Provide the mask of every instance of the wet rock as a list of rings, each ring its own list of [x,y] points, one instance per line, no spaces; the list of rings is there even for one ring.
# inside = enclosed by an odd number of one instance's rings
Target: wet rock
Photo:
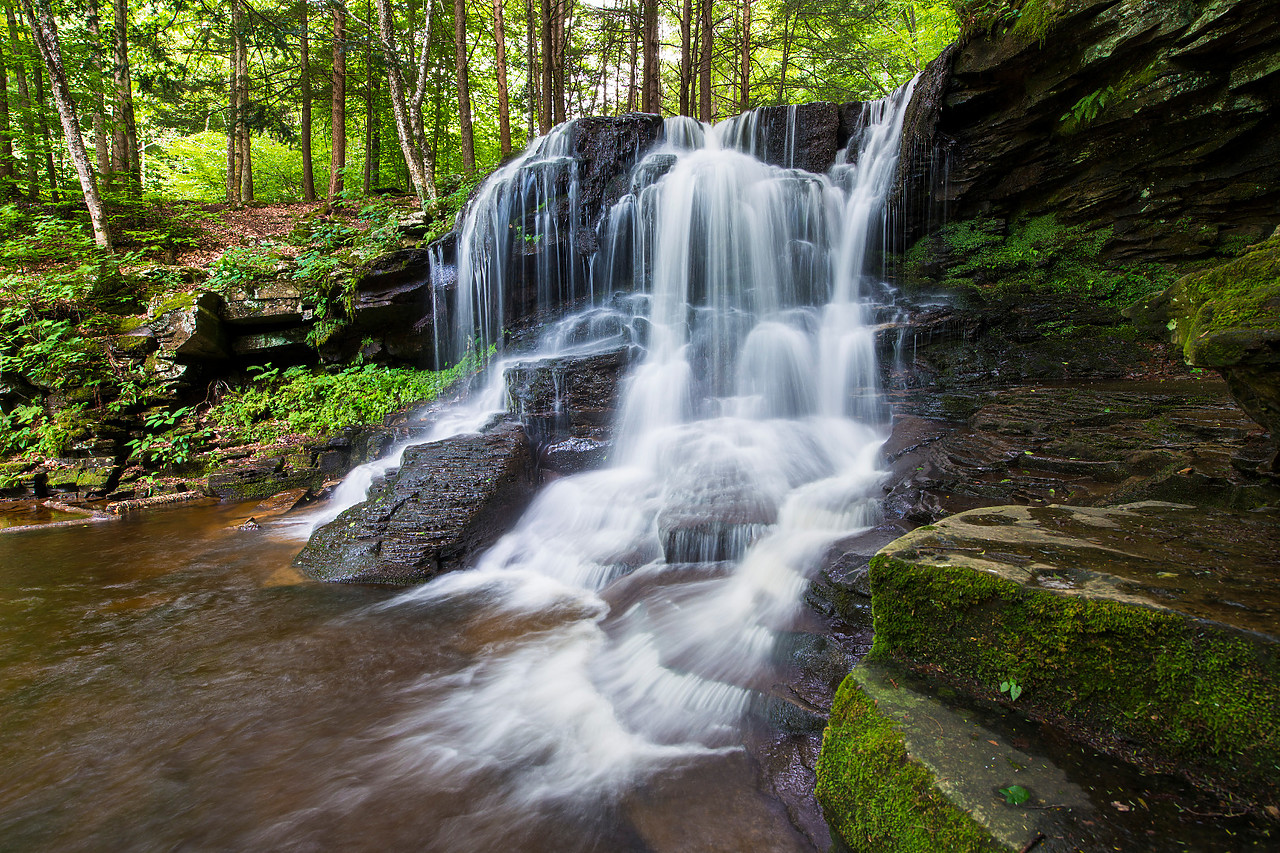
[[[842,131],[852,131],[854,120],[847,125],[842,120],[841,108],[830,102],[814,102],[792,106],[761,107],[755,111],[756,133],[756,155],[766,163],[823,174],[835,163],[837,151],[848,138]]]
[[[588,438],[569,437],[544,446],[538,451],[538,463],[540,468],[562,475],[575,474],[604,467],[613,445],[611,441]]]
[[[1254,0],[1190,5],[1168,0],[1084,0],[1041,10],[1042,32],[1026,14],[1017,25],[980,32],[927,71],[916,92],[934,108],[910,121],[900,166],[904,186],[927,187],[928,199],[911,204],[897,198],[909,239],[928,230],[931,212],[944,209],[951,219],[1069,210],[1072,221],[1113,228],[1109,256],[1160,260],[1202,255],[1226,241],[1261,238],[1280,222],[1280,115],[1277,111],[1276,57],[1280,56],[1280,23],[1270,0]],[[946,180],[922,180],[931,173]]]
[[[1273,442],[1280,450],[1280,233],[1237,258],[1185,277],[1134,313],[1145,314],[1156,322],[1164,321],[1182,350],[1189,365],[1216,369],[1226,380],[1232,394],[1247,413],[1271,433]],[[1271,471],[1280,473],[1280,453],[1271,464]]]
[[[1280,516],[1275,509],[1242,513],[1152,501],[1108,508],[1004,506],[967,511],[906,535],[881,551],[871,563],[875,633],[873,655],[941,676],[975,696],[994,698],[1002,681],[1020,684],[1019,709],[1121,757],[1181,775],[1211,791],[1229,791],[1237,800],[1262,808],[1280,800],[1274,766],[1280,758],[1280,642]]]
[[[661,116],[641,113],[633,113],[614,118],[600,117],[579,118],[574,124],[570,143],[571,155],[577,159],[578,189],[578,222],[584,238],[592,232],[598,219],[629,190],[630,169],[661,138],[663,123]],[[584,243],[579,250],[586,248]]]
[[[606,427],[612,423],[619,397],[619,382],[630,361],[629,351],[623,348],[585,357],[560,357],[516,364],[506,369],[505,377],[509,400],[509,411],[516,416],[536,440],[578,435],[584,430]]]
[[[344,512],[334,521],[317,530],[293,564],[311,578],[329,581],[400,584],[418,583],[445,572],[467,567],[468,561],[508,529],[531,498],[535,480],[535,465],[528,441],[518,425],[508,424],[482,435],[463,436],[408,448],[399,470],[373,492],[369,500]]]
[[[295,490],[319,490],[325,479],[324,473],[319,468],[290,465],[284,457],[269,457],[242,464],[228,466],[212,472],[208,478],[208,488],[211,493],[222,499],[238,502],[267,499],[274,495]]]

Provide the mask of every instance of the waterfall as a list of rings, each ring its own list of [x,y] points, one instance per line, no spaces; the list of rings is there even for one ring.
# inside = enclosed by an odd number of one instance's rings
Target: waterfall
[[[383,605],[393,608],[475,607],[489,639],[469,664],[447,676],[424,674],[418,710],[391,721],[370,770],[403,781],[443,773],[457,792],[474,786],[477,812],[450,829],[466,849],[488,849],[503,837],[477,813],[489,808],[533,814],[551,810],[586,811],[621,795],[652,771],[736,747],[741,721],[767,690],[779,632],[794,626],[810,578],[831,542],[878,524],[879,451],[886,425],[877,386],[867,257],[881,233],[910,85],[869,109],[851,150],[827,176],[767,165],[740,149],[750,115],[712,128],[686,119],[668,120],[665,141],[636,165],[628,192],[603,219],[588,282],[565,270],[559,255],[540,260],[539,287],[566,287],[581,296],[625,286],[636,295],[620,302],[607,336],[584,335],[587,347],[622,338],[644,343],[644,355],[626,379],[609,467],[555,480],[543,489],[517,525],[468,570],[439,577]],[[458,329],[494,341],[502,326],[503,284],[515,262],[499,237],[512,221],[534,221],[559,200],[573,169],[559,128],[491,180],[474,200],[459,236]],[[495,370],[487,392],[436,427],[436,435],[478,427],[498,406],[501,370]],[[583,320],[570,317],[543,342],[543,352],[563,351],[569,340],[583,341]],[[358,790],[339,797],[348,807],[362,798]]]

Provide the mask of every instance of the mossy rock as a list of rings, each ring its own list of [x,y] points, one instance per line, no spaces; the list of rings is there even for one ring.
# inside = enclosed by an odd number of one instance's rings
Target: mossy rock
[[[938,853],[984,853],[1014,849],[998,843],[985,828],[958,807],[938,788],[932,771],[909,755],[903,735],[888,716],[881,714],[856,673],[844,679],[835,698],[817,766],[816,795],[834,835],[852,851],[871,853]]]
[[[1150,320],[1165,320],[1175,342],[1181,346],[1188,364],[1216,369],[1224,375],[1234,396],[1249,415],[1272,432],[1273,441],[1280,435],[1280,234],[1275,234],[1243,255],[1213,267],[1187,275],[1157,297],[1131,310],[1130,314]]]
[[[871,655],[940,675],[975,695],[995,696],[1000,682],[1013,678],[1024,687],[1021,708],[1103,749],[1146,766],[1179,773],[1200,786],[1262,810],[1280,803],[1280,516],[1274,511],[1240,513],[1149,501],[1106,509],[1058,506],[986,508],[964,512],[896,540],[873,559],[871,569],[875,639]]]

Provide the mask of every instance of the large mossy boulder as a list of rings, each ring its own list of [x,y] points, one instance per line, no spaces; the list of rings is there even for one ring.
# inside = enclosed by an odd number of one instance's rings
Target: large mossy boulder
[[[323,581],[392,584],[410,584],[426,581],[443,572],[460,569],[510,527],[532,498],[536,476],[534,458],[522,428],[508,423],[484,434],[462,436],[407,448],[399,469],[373,490],[368,500],[346,511],[317,531],[293,563],[308,576]]]
[[[871,655],[941,679],[971,695],[995,698],[1002,682],[1020,685],[1019,708],[1105,751],[1152,768],[1178,773],[1197,785],[1269,814],[1280,805],[1280,518],[1274,510],[1241,513],[1148,501],[1111,508],[1005,506],[971,510],[912,532],[883,549],[870,564],[875,636]]]
[[[1242,409],[1271,432],[1273,442],[1280,444],[1280,234],[1274,235],[1237,258],[1181,278],[1169,290],[1132,312],[1139,318],[1166,324],[1190,365],[1213,369],[1222,374]]]

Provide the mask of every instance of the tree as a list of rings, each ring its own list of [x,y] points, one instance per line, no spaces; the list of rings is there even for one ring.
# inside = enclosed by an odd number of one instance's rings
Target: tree
[[[68,83],[57,26],[48,0],[22,0],[24,12],[30,24],[33,38],[49,75],[53,97],[72,159],[79,179],[89,213],[96,244],[110,250],[112,246],[104,210],[92,167],[80,131],[78,114]]]
[[[312,120],[312,102],[311,71],[310,67],[309,0],[300,0],[299,73],[301,105],[300,151],[302,162],[302,187],[303,199],[308,202],[315,202],[317,197],[315,187],[312,142],[313,133]]]
[[[33,202],[39,199],[39,185],[35,123],[32,112],[27,69],[27,52],[21,38],[13,6],[10,0],[5,0],[5,11],[10,40],[11,54],[14,58],[14,67],[17,80],[17,92],[20,121],[22,128],[22,146],[26,168],[27,197]]]
[[[700,18],[699,25],[702,43],[699,55],[699,120],[706,122],[712,121],[714,115],[712,101],[711,78],[713,39],[712,22],[713,0],[699,0]]]
[[[460,139],[464,170],[469,177],[475,172],[475,163],[472,109],[469,88],[469,76],[467,46],[467,24],[465,0],[454,0],[455,63],[460,124]]]
[[[128,48],[128,9],[127,0],[114,0],[113,6],[114,28],[114,39],[113,77],[116,93],[116,104],[114,150],[114,169],[125,176],[130,186],[140,189],[141,183],[140,162]]]
[[[111,151],[107,137],[107,121],[104,91],[105,79],[105,67],[102,43],[99,0],[89,0],[88,6],[87,23],[91,39],[90,48],[90,55],[92,74],[92,90],[93,106],[92,123],[97,174],[100,181],[105,180],[110,173],[111,165]]]
[[[503,6],[505,0],[493,0],[494,29],[495,37],[495,57],[497,76],[497,89],[499,113],[500,149],[504,157],[511,152],[511,142],[509,96],[508,88]]]
[[[642,10],[643,74],[641,108],[643,112],[650,113],[661,112],[658,16],[658,0],[642,0]]]
[[[420,203],[424,205],[437,196],[434,178],[434,164],[431,152],[426,143],[422,112],[428,77],[428,64],[433,15],[431,3],[425,3],[422,43],[412,96],[406,90],[405,67],[395,42],[393,14],[388,0],[376,0],[380,39],[387,67],[389,97],[403,159]]]
[[[345,106],[346,82],[346,9],[340,0],[332,4],[332,96],[331,100],[332,134],[330,177],[327,197],[329,205],[334,205],[344,189],[344,171],[346,163],[346,111]]]

